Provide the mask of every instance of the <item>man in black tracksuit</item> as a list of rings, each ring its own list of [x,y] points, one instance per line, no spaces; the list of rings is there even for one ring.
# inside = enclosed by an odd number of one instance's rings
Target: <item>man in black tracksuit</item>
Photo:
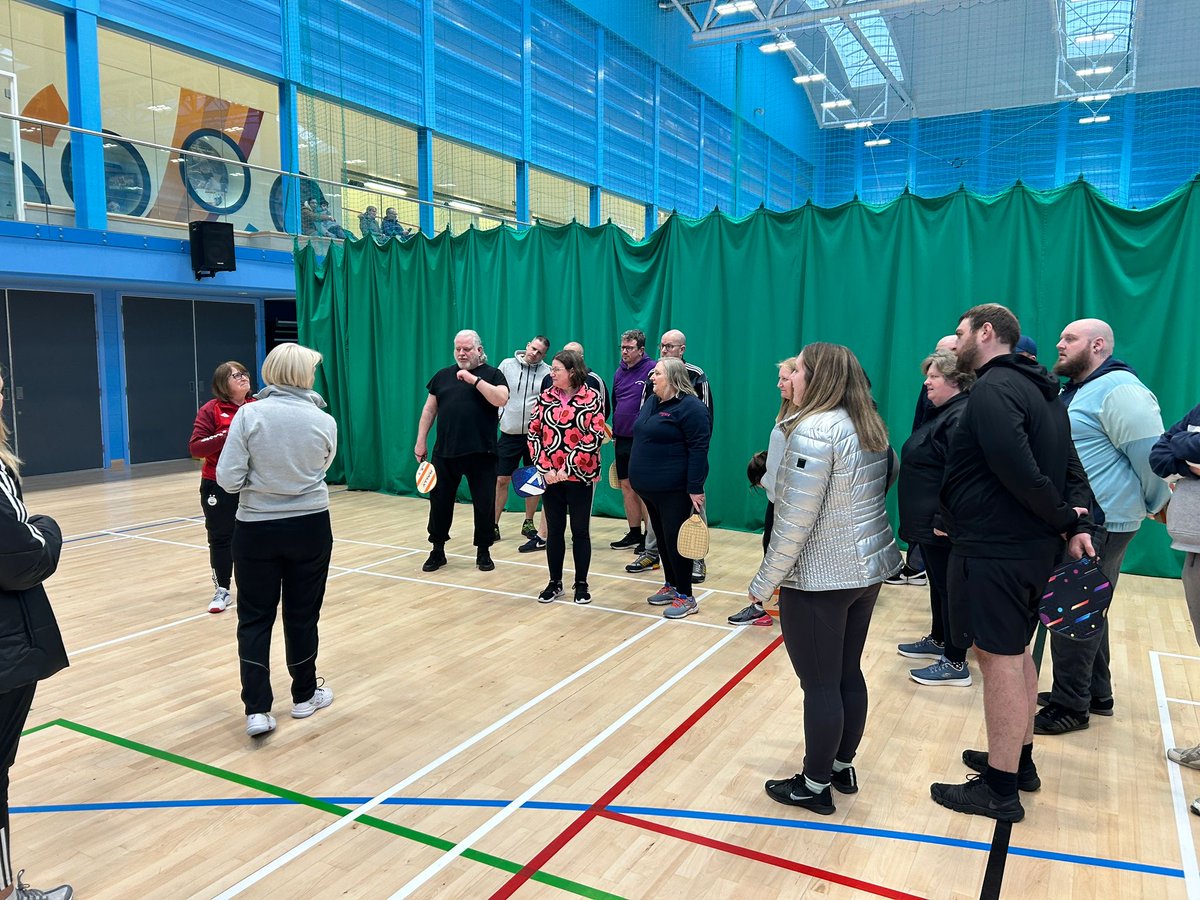
[[[1016,317],[1003,306],[988,303],[965,312],[957,329],[959,366],[979,375],[957,429],[951,436],[940,497],[944,524],[953,543],[948,578],[953,639],[962,646],[974,645],[984,677],[984,703],[989,751],[964,750],[963,762],[984,775],[960,785],[932,784],[933,800],[954,810],[1015,822],[1024,816],[1017,789],[1036,790],[1040,783],[1032,757],[1033,718],[1036,711],[1037,673],[1027,647],[1036,627],[1038,603],[1069,535],[1068,556],[1094,555],[1087,512],[1090,490],[1074,449],[1065,408],[1057,399],[1058,384],[1041,365],[1012,351],[1021,333]]]

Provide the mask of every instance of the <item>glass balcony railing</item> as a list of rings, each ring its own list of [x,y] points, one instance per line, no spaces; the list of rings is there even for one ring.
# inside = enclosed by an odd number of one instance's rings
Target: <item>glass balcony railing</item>
[[[405,239],[418,232],[421,206],[432,206],[435,230],[459,233],[468,229],[520,224],[515,219],[492,215],[466,200],[426,201],[411,198],[403,187],[373,182],[350,184],[244,163],[235,142],[219,131],[193,133],[186,147],[170,147],[0,112],[0,219],[75,227],[74,155],[85,137],[100,140],[103,157],[103,199],[109,231],[185,238],[188,223],[199,220],[231,222],[238,244],[290,251],[294,237],[308,238],[320,248],[323,243],[370,235],[378,240]]]

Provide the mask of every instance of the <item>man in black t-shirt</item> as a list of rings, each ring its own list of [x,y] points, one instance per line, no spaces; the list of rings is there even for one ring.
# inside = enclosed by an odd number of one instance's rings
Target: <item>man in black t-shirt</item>
[[[489,550],[493,540],[498,410],[508,402],[509,390],[502,372],[486,363],[486,356],[479,335],[471,330],[463,330],[454,337],[455,364],[437,372],[427,384],[429,395],[420,418],[414,453],[418,460],[426,459],[428,433],[436,418],[439,426],[432,456],[438,482],[430,493],[429,540],[434,547],[422,568],[426,572],[435,571],[447,562],[443,547],[449,538],[458,486],[465,475],[472,498],[474,517],[474,544],[477,549],[477,566],[482,572],[495,569]]]

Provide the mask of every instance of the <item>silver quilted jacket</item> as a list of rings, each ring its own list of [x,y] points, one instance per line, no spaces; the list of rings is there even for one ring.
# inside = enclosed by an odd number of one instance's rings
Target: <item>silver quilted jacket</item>
[[[775,588],[782,585],[807,591],[851,589],[877,583],[901,569],[902,561],[884,506],[888,452],[863,452],[850,416],[842,408],[807,417],[793,431],[775,476],[775,522],[768,550],[749,592],[761,601],[770,598]]]

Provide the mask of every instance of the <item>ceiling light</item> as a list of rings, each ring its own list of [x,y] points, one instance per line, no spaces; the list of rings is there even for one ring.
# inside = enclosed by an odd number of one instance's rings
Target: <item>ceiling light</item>
[[[874,123],[868,119],[855,121],[844,123],[844,128],[848,130],[852,130],[865,128],[870,126]]]
[[[821,103],[821,108],[823,109],[844,108],[852,105],[852,100],[845,98],[831,101],[825,101]]]
[[[773,42],[770,42],[759,45],[760,51],[764,53],[772,53],[794,49],[796,46],[795,41],[785,35],[782,35]]]
[[[483,212],[483,208],[477,205],[457,200],[450,200],[447,205],[454,209],[470,213],[478,214]]]
[[[1110,74],[1113,70],[1113,66],[1101,66],[1099,67],[1080,69],[1076,71],[1076,75],[1080,77],[1085,77]]]
[[[1084,95],[1077,98],[1077,102],[1085,103],[1098,102],[1104,102],[1111,99],[1112,95],[1108,93],[1097,93],[1099,94]]]
[[[865,147],[880,147],[889,145],[891,142],[890,138],[877,138],[863,142]]]
[[[365,164],[366,160],[362,159],[350,159],[345,161],[345,165],[354,165]]]
[[[374,181],[364,181],[362,185],[363,188],[380,193],[399,197],[403,197],[407,196],[407,191],[397,186]]]
[[[735,0],[735,2],[726,2],[716,5],[714,11],[719,15],[727,15],[739,12],[746,12],[751,11],[757,8],[757,3],[753,0]]]
[[[1110,121],[1110,115],[1094,115],[1092,116],[1083,117],[1079,119],[1079,124],[1100,124]]]
[[[804,74],[798,75],[793,78],[794,83],[799,84],[804,84],[825,81],[827,77],[826,73],[817,72],[810,74]]]
[[[1093,42],[1110,41],[1115,40],[1115,34],[1110,32],[1100,32],[1102,33],[1085,34],[1074,38],[1075,44],[1080,44]]]

